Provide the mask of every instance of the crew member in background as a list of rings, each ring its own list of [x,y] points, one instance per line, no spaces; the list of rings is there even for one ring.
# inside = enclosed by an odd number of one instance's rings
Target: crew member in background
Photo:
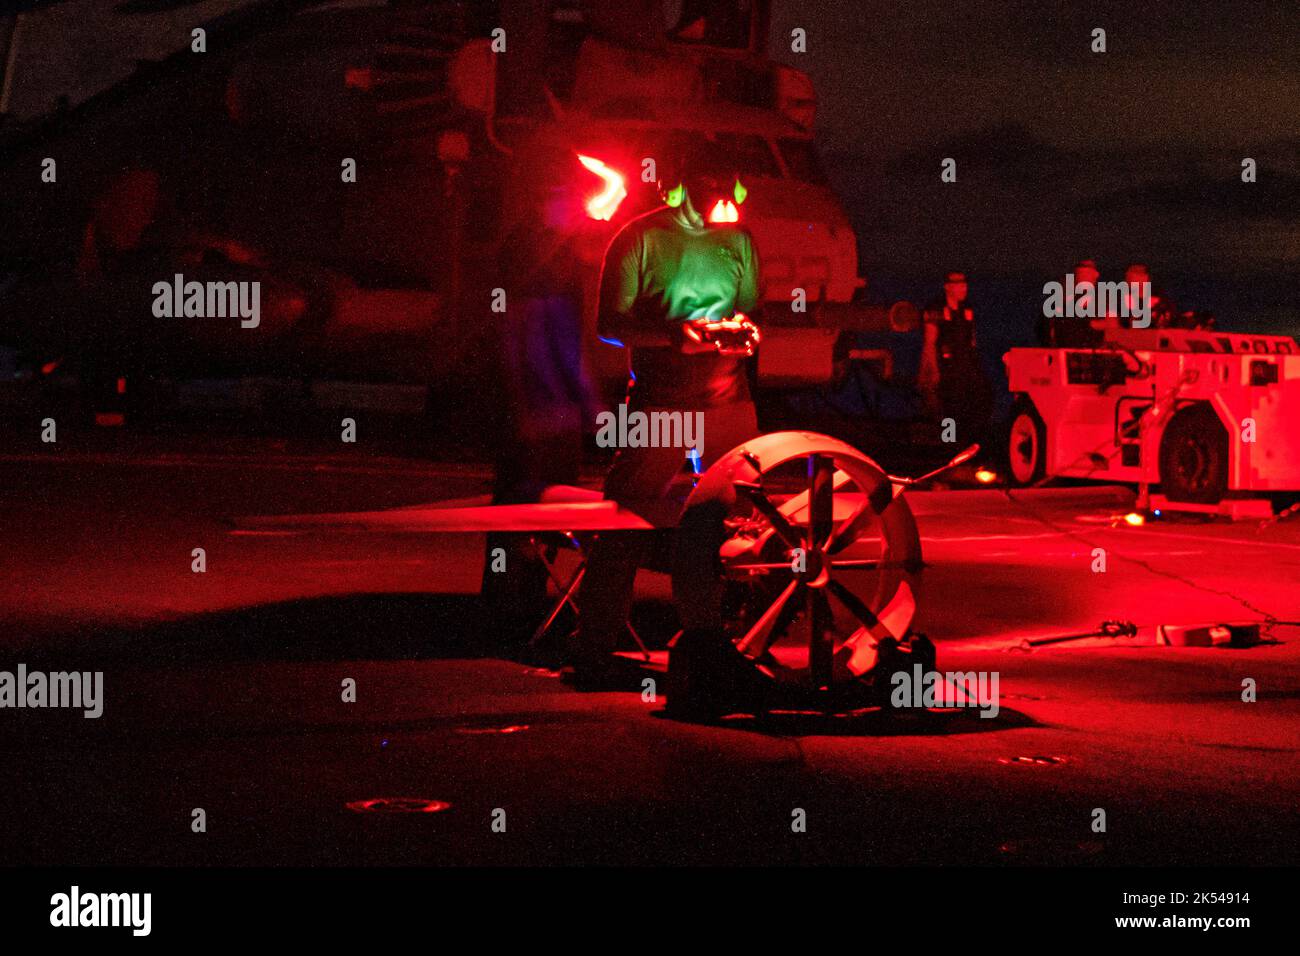
[[[1097,300],[1097,284],[1101,276],[1094,259],[1082,259],[1075,266],[1072,274],[1074,295],[1073,304],[1061,314],[1043,317],[1045,324],[1040,327],[1039,341],[1045,346],[1060,348],[1091,348],[1102,343],[1101,324],[1094,325],[1094,321],[1086,316]],[[1068,276],[1062,283],[1062,288],[1068,290],[1072,287]]]
[[[546,486],[578,483],[583,453],[583,435],[598,413],[599,403],[582,355],[581,292],[581,245],[588,222],[573,176],[577,166],[572,153],[535,142],[519,154],[505,207],[510,210],[497,262],[500,287],[506,291],[506,311],[498,319],[498,433],[492,442],[497,451],[493,499],[494,504],[535,503]],[[493,606],[493,620],[505,637],[528,636],[545,604],[548,574],[526,535],[490,533],[481,592]],[[492,560],[497,547],[505,550],[505,572]]]
[[[1075,311],[1086,315],[1093,310],[1098,300],[1097,284],[1100,279],[1100,271],[1093,259],[1083,259],[1078,262],[1074,269]]]
[[[758,260],[749,234],[735,223],[743,193],[734,174],[721,175],[701,145],[659,163],[660,191],[666,204],[627,223],[606,250],[600,284],[597,331],[603,340],[629,349],[630,375],[627,398],[628,412],[703,412],[703,438],[694,467],[701,471],[727,451],[758,434],[755,409],[749,393],[745,363],[759,341],[758,328],[750,318],[758,302]],[[643,533],[603,534],[593,545],[578,602],[581,610],[573,680],[580,689],[614,688],[627,681],[613,654],[630,612],[636,572],[648,543]],[[675,524],[690,486],[691,461],[684,447],[620,447],[605,483],[605,496],[664,528]]]
[[[1110,333],[1122,329],[1132,328],[1135,320],[1140,321],[1148,302],[1154,307],[1149,273],[1145,264],[1133,263],[1127,267],[1121,289],[1122,302],[1107,301],[1108,311],[1092,319],[1091,326],[1104,342],[1110,340]]]
[[[929,305],[924,314],[924,342],[918,381],[928,409],[934,418],[954,418],[958,427],[958,442],[984,442],[992,410],[992,391],[981,366],[973,311],[968,302],[968,282],[963,272],[949,272],[945,279],[942,297]]]
[[[1137,315],[1141,301],[1139,297],[1140,293],[1136,286],[1145,282],[1151,310],[1151,328],[1193,327],[1190,325],[1184,326],[1172,300],[1163,290],[1157,289],[1153,283],[1147,266],[1141,262],[1129,265],[1125,273],[1126,293],[1129,305],[1129,318],[1121,318],[1121,325],[1125,327],[1133,327],[1133,316]]]

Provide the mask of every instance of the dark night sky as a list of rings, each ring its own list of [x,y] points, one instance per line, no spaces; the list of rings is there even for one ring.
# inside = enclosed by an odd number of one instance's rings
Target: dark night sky
[[[1293,0],[1210,2],[1203,0],[1100,0],[1084,4],[1020,0],[774,0],[771,48],[775,57],[809,71],[819,88],[824,148],[878,153],[1001,122],[1025,123],[1054,145],[1104,146],[1135,142],[1221,144],[1300,135],[1300,4]],[[131,67],[135,58],[175,49],[174,35],[185,36],[189,26],[249,0],[136,4],[153,12],[123,15],[123,0],[68,0],[26,16],[23,48],[47,50],[40,84],[19,83],[13,108],[19,115],[41,110],[53,86],[72,92],[74,101]],[[809,50],[800,56],[789,52],[789,31],[797,25],[809,31]],[[1103,56],[1089,52],[1090,30],[1105,27],[1110,51]],[[670,15],[678,3],[664,0]]]
[[[820,90],[826,147],[877,151],[882,144],[911,143],[997,123],[1024,123],[1053,145],[1105,149],[1129,143],[1219,145],[1300,136],[1300,4],[1293,2],[1207,2],[1176,0],[1050,4],[1030,0],[896,3],[889,0],[822,0],[803,4],[776,0],[772,37],[775,56],[811,72]],[[791,54],[785,41],[794,26],[805,26],[811,36],[807,55]],[[1094,27],[1106,29],[1108,53],[1096,55],[1088,49]]]
[[[917,296],[947,267],[964,267],[976,273],[975,289],[1002,282],[1001,300],[1020,300],[1038,282],[1085,256],[1098,258],[1106,275],[1142,258],[1192,307],[1211,308],[1231,325],[1300,329],[1300,306],[1293,280],[1300,271],[1300,2],[1213,3],[1196,0],[1054,4],[1021,1],[968,3],[837,0],[806,3],[776,1],[772,34],[774,57],[810,72],[819,90],[819,142],[828,169],[858,229],[863,272],[880,294]],[[791,54],[787,39],[796,25],[809,30],[809,53]],[[1249,155],[1260,163],[1260,182],[1248,186],[1240,182],[1241,160]],[[958,183],[939,184],[939,161],[948,155],[958,159]],[[1107,53],[1090,52],[1093,28],[1106,29]]]
[[[1145,0],[1051,3],[1040,0],[774,0],[771,48],[775,57],[809,72],[819,89],[819,150],[859,233],[862,271],[881,295],[925,296],[937,273],[963,266],[984,282],[1020,283],[1000,296],[1019,301],[1028,289],[1087,255],[1099,260],[1108,275],[1141,258],[1192,301],[1248,324],[1300,329],[1293,277],[1300,273],[1300,0],[1209,2],[1205,0]],[[241,0],[214,0],[137,17],[115,12],[120,0],[70,0],[27,18],[25,42],[52,50],[38,72],[46,87],[73,82],[91,90],[128,71],[137,56],[156,55],[144,25],[167,37]],[[43,109],[42,92],[18,89],[12,105],[19,114]],[[939,161],[947,155],[958,159],[958,183],[939,184]],[[1259,183],[1241,185],[1239,164],[1246,155],[1259,161]],[[808,31],[808,52],[794,55],[788,47],[791,28]],[[1106,29],[1108,53],[1091,53],[1091,30]]]

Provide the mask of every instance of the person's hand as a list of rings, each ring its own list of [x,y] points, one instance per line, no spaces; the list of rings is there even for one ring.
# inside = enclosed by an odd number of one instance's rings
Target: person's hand
[[[737,312],[733,317],[722,319],[701,319],[683,324],[683,333],[687,343],[686,352],[691,353],[714,351],[726,355],[752,356],[761,339],[761,334],[756,324],[742,313]]]
[[[680,324],[679,350],[684,354],[695,354],[712,353],[718,351],[707,333],[706,320],[694,320]]]
[[[761,341],[761,333],[756,323],[738,311],[732,319],[737,325],[740,338],[740,352],[746,356],[752,356],[756,348]]]

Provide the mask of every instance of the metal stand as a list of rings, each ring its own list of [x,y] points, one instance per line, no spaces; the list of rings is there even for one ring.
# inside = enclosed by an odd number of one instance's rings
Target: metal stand
[[[536,536],[530,536],[529,541],[552,581],[560,593],[547,616],[534,632],[528,643],[529,648],[535,647],[551,629],[566,603],[578,618],[581,613],[573,596],[585,575],[587,564],[586,552],[576,535],[571,532],[563,532],[564,536],[580,556],[579,564],[567,581],[562,578],[556,567],[557,562],[547,556],[545,543]],[[626,627],[646,663],[651,660],[651,654],[629,620]]]

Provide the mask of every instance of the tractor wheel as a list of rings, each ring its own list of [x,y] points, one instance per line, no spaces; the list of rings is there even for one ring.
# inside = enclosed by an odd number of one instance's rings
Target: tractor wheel
[[[1007,473],[1010,483],[1015,486],[1028,486],[1040,481],[1046,473],[1046,426],[1030,399],[1022,398],[1014,405],[1007,435]]]
[[[689,499],[676,535],[672,574],[674,600],[685,631],[669,656],[668,709],[715,714],[758,711],[765,692],[784,688],[798,698],[829,709],[861,688],[859,678],[875,666],[879,642],[906,638],[915,616],[921,557],[920,540],[911,510],[877,464],[844,442],[814,433],[782,432],[758,438],[724,455],[706,472]]]
[[[1159,468],[1162,491],[1170,501],[1203,504],[1217,504],[1227,492],[1229,467],[1229,434],[1211,407],[1205,404],[1195,404],[1176,411],[1164,430],[1159,449]]]

